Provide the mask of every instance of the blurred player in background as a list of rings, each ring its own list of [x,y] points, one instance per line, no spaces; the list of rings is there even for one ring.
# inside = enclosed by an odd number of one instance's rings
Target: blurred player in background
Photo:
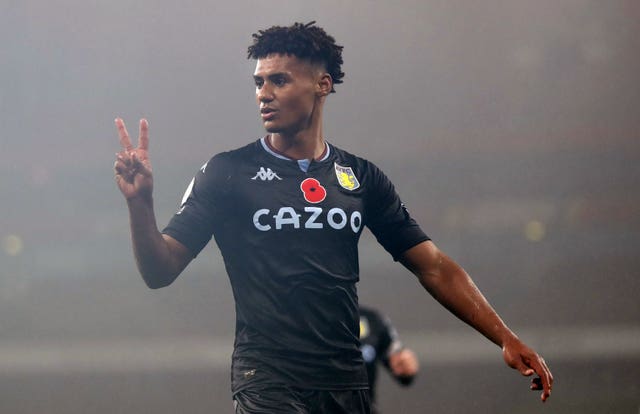
[[[412,383],[419,370],[419,362],[414,352],[402,344],[396,330],[391,323],[390,319],[376,309],[360,304],[360,333],[361,349],[367,369],[371,400],[371,414],[380,414],[376,402],[376,388],[379,364],[383,366],[400,385],[407,386]]]

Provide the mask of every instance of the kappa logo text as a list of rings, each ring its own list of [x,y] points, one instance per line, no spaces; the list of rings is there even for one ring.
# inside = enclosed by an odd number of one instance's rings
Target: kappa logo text
[[[264,167],[260,167],[260,169],[256,174],[255,176],[250,179],[254,180],[259,179],[263,181],[276,179],[281,180],[281,178],[274,172],[269,168],[265,169]]]

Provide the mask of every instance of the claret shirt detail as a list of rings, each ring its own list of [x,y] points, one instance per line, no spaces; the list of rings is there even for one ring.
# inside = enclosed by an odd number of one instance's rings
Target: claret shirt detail
[[[358,242],[365,225],[369,228],[383,247],[396,259],[402,252],[428,238],[407,212],[387,177],[372,163],[333,146],[329,147],[323,160],[309,160],[305,165],[269,151],[261,139],[239,149],[218,154],[200,169],[187,189],[180,208],[163,231],[183,244],[197,256],[213,236],[222,254],[236,302],[236,335],[232,364],[232,386],[234,393],[254,381],[279,382],[304,388],[327,389],[355,389],[367,387],[367,378],[359,345],[359,320],[356,285],[359,279]]]

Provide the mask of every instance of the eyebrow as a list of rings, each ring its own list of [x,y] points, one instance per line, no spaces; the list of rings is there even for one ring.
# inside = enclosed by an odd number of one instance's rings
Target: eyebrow
[[[278,77],[288,77],[289,75],[285,72],[275,72],[277,73],[272,73],[267,75],[266,78],[272,79]],[[258,75],[254,74],[253,77],[255,79],[262,79],[266,77],[264,76]]]

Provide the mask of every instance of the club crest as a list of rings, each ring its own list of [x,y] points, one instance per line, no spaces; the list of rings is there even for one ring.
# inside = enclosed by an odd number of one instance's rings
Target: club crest
[[[343,167],[334,162],[334,167],[337,179],[340,185],[344,188],[351,191],[356,189],[360,187],[360,184],[352,170],[351,167]]]

